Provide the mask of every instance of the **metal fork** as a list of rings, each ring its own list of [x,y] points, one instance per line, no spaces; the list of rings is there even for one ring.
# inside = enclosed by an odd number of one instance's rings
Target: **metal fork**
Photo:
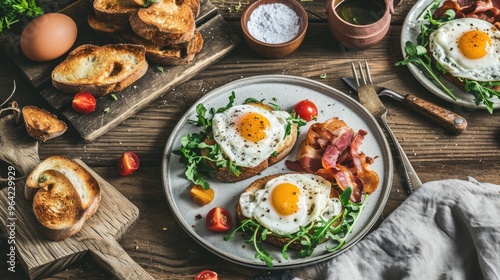
[[[359,77],[354,63],[351,64],[353,74],[356,82],[358,95],[360,103],[374,116],[387,132],[396,148],[399,157],[402,164],[403,174],[406,183],[408,195],[410,194],[422,184],[406,155],[386,121],[386,116],[388,111],[379,98],[374,88],[367,60],[365,62],[365,67],[364,71],[361,62],[358,62],[358,67],[362,77]]]

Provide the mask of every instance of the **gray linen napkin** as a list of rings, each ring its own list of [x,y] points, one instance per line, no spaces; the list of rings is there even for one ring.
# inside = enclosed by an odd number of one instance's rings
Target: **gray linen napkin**
[[[342,254],[328,261],[315,265],[276,273],[260,275],[253,278],[266,280],[277,279],[382,279],[386,280],[395,279],[500,279],[500,185],[478,182],[472,178],[467,181],[452,179],[425,183],[416,191],[399,207],[385,219],[377,229]]]

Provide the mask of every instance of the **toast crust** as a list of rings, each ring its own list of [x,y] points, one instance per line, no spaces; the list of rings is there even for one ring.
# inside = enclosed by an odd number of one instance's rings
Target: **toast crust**
[[[33,200],[33,210],[39,224],[40,231],[50,240],[59,241],[67,238],[80,231],[85,221],[95,213],[99,206],[101,198],[101,191],[98,182],[88,171],[75,161],[62,156],[51,156],[43,161],[31,172],[26,181],[26,188],[32,192],[25,192],[29,199],[30,195],[34,193]]]
[[[83,91],[87,91],[97,96],[103,96],[113,92],[121,91],[143,76],[149,67],[145,57],[146,51],[143,46],[134,44],[113,44],[102,46],[98,46],[87,44],[78,47],[71,52],[64,61],[55,67],[52,73],[52,83],[55,88],[61,91],[74,94]]]
[[[306,174],[308,173],[292,172],[287,173],[282,173],[269,175],[258,179],[252,182],[242,193],[250,192],[254,192],[261,189],[265,188],[266,183],[271,180],[282,175],[289,174]],[[274,245],[281,248],[285,245],[290,242],[290,238],[277,236],[269,233],[266,237],[265,241],[270,244]],[[236,206],[236,219],[239,224],[243,221],[252,218],[244,216],[241,209],[241,205],[238,203]],[[290,244],[289,247],[297,250],[301,249],[300,241],[295,241]],[[339,198],[340,196],[332,185],[330,193],[330,198]],[[340,218],[338,221],[333,224],[333,226],[336,226],[342,222]],[[343,208],[341,214],[344,210]],[[323,243],[326,239],[322,241]]]
[[[33,208],[35,215],[40,223],[51,229],[59,230],[68,228],[72,226],[80,220],[85,210],[82,206],[82,201],[80,196],[69,180],[59,171],[50,169],[43,171],[40,175],[39,184],[40,189],[35,195],[33,201]],[[58,203],[62,201],[65,203]]]
[[[93,9],[97,17],[98,18],[104,21],[109,22],[116,24],[123,24],[127,22],[130,15],[138,11],[141,6],[136,3],[132,0],[95,0],[93,3]]]
[[[197,53],[198,53],[202,50],[204,42],[201,32],[195,31],[194,36],[188,42],[169,46],[162,47],[147,40],[133,33],[128,33],[117,35],[125,41],[143,45],[146,49],[146,59],[151,62],[166,65],[179,65],[186,64],[193,61]]]
[[[180,6],[180,5],[184,5],[188,6],[191,10],[195,18],[199,16],[200,12],[201,6],[200,0],[176,0],[176,4]]]
[[[117,34],[124,31],[131,30],[130,24],[128,23],[128,19],[127,17],[127,22],[121,24],[116,22],[103,20],[97,17],[95,11],[90,11],[88,15],[87,16],[87,21],[90,27],[96,32],[101,35],[107,36],[108,35]]]

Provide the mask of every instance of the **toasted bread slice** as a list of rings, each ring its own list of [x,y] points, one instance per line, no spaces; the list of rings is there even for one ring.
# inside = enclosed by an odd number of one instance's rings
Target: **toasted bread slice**
[[[177,65],[186,64],[194,60],[196,54],[202,50],[204,42],[201,32],[195,31],[193,38],[186,43],[162,47],[132,33],[126,33],[119,35],[124,41],[143,45],[146,49],[146,57],[149,62],[165,65]]]
[[[250,192],[254,194],[257,190],[264,189],[267,183],[271,180],[282,175],[292,173],[280,173],[266,176],[258,179],[251,183],[244,191],[244,193]],[[271,234],[267,234],[265,241],[275,246],[282,247],[290,242],[290,238],[280,236]],[[253,218],[244,216],[239,202],[236,206],[236,218],[239,224],[240,223],[245,220]],[[339,198],[340,196],[336,189],[332,186],[330,193],[330,198]],[[289,247],[295,249],[301,249],[300,241],[295,241],[290,244]],[[342,220],[340,219],[334,223],[333,226],[336,226],[340,224]],[[327,240],[325,239],[323,242]]]
[[[96,96],[102,96],[114,92],[120,91],[127,87],[140,78],[145,74],[148,68],[148,64],[145,57],[146,51],[144,47],[140,45],[130,44],[113,44],[102,46],[98,46],[87,44],[79,47],[72,51],[65,60],[55,67],[52,73],[52,83],[55,88],[65,92],[74,94],[83,91],[87,91]]]
[[[36,139],[41,141],[45,141],[61,135],[67,130],[67,125],[63,121],[59,120],[56,116],[45,110],[34,106],[25,106],[22,110],[23,117],[28,134],[32,137]]]
[[[82,205],[86,210],[92,203],[95,196],[100,196],[100,189],[97,181],[88,171],[75,161],[63,156],[50,156],[43,161],[31,172],[26,181],[26,186],[36,192],[40,188],[38,180],[40,178],[40,174],[46,170],[50,170],[50,169],[58,171],[67,177],[81,196],[82,196]],[[27,196],[27,199],[31,199],[32,196]]]
[[[176,0],[176,4],[179,5],[185,5],[189,7],[192,11],[195,18],[199,16],[200,10],[201,5],[200,0]]]
[[[266,169],[270,166],[280,161],[290,153],[293,147],[296,142],[298,133],[296,124],[292,124],[290,132],[285,139],[280,145],[276,147],[275,155],[272,155],[267,159],[262,162],[258,165],[254,167],[241,167],[241,174],[238,176],[231,172],[230,173],[228,168],[221,168],[211,174],[213,177],[222,182],[235,182],[243,180],[254,176],[260,173]],[[248,103],[249,105],[258,106],[263,108],[267,110],[273,110],[272,106],[262,103]],[[205,143],[211,145],[215,143],[215,140],[209,139],[211,140],[206,139]],[[217,168],[211,162],[207,162],[213,169]],[[202,150],[202,155],[209,152],[205,150]]]
[[[104,21],[116,24],[123,24],[127,22],[131,14],[136,13],[142,5],[139,5],[132,0],[95,0],[93,3],[93,9],[97,17],[98,18]]]
[[[95,13],[94,11],[90,11],[88,15],[87,16],[87,21],[90,27],[96,32],[102,35],[110,35],[117,34],[124,31],[131,30],[130,24],[128,22],[128,17],[126,22],[124,23],[109,22],[98,18]]]
[[[93,13],[89,13],[87,18],[90,26],[94,31],[115,41],[125,43],[139,44],[146,48],[146,59],[150,62],[165,65],[179,65],[186,64],[194,60],[196,54],[200,52],[203,47],[204,41],[201,33],[196,30],[193,37],[188,42],[175,45],[164,46],[160,46],[134,33],[129,25],[116,25],[102,21],[96,17]]]
[[[76,226],[83,217],[85,211],[82,206],[81,197],[68,179],[61,173],[55,170],[45,170],[40,174],[39,185],[40,189],[35,195],[33,201],[33,210],[36,217],[42,226],[42,233],[52,240],[62,240],[63,235],[72,235],[77,228]],[[47,233],[52,231],[57,232],[57,237]]]
[[[97,180],[84,168],[73,160],[60,156],[52,156],[43,161],[31,172],[26,182],[26,189],[31,190],[24,193],[29,198],[34,191],[33,208],[35,215],[40,223],[41,232],[49,239],[57,241],[65,239],[79,232],[85,221],[97,211],[101,198],[101,191]]]
[[[174,45],[188,42],[193,37],[196,27],[192,10],[188,5],[177,5],[174,0],[161,0],[146,8],[141,8],[138,12],[131,15],[129,19],[132,28],[135,33],[152,42],[161,46]]]
[[[197,17],[199,15],[200,11],[200,0],[176,0],[176,4],[178,5],[182,5],[183,4],[188,5],[191,9],[195,17]],[[134,0],[134,2],[138,5],[143,7],[147,7],[153,4],[156,1],[140,0]]]

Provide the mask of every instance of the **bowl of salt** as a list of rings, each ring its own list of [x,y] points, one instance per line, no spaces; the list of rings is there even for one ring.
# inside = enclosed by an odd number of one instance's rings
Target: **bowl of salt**
[[[305,36],[308,25],[308,17],[304,8],[296,0],[258,0],[246,8],[241,17],[241,25],[244,37],[248,45],[257,53],[265,57],[272,58],[280,58],[288,55],[295,51],[301,44]]]

